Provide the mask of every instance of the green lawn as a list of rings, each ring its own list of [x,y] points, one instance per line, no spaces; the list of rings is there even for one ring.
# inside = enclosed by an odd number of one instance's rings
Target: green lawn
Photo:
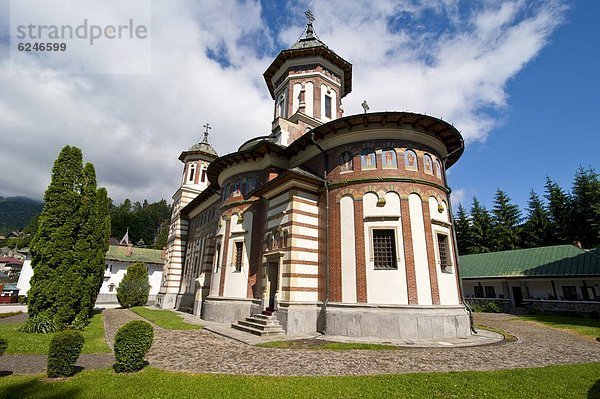
[[[600,337],[600,319],[584,318],[579,318],[562,316],[546,315],[527,315],[525,316],[519,316],[520,319],[542,323],[551,327],[570,330],[580,334],[594,338]]]
[[[8,339],[8,346],[6,354],[47,354],[50,341],[54,334],[42,334],[28,333],[17,331],[24,322],[14,322],[16,323],[0,324],[0,337]],[[110,352],[109,348],[105,342],[104,337],[103,318],[101,313],[97,312],[93,316],[89,324],[82,333],[83,333],[85,340],[82,353],[99,353]]]
[[[484,372],[422,373],[394,375],[349,377],[283,377],[192,374],[161,371],[150,367],[137,374],[116,374],[109,369],[82,372],[70,379],[49,382],[41,376],[11,376],[0,378],[0,398],[160,398],[291,398],[473,398],[495,398],[594,399],[600,397],[600,363],[590,364]]]
[[[203,327],[199,325],[190,324],[184,321],[182,317],[173,311],[168,310],[152,309],[144,307],[134,307],[129,310],[131,310],[142,317],[163,328],[175,330],[185,330],[202,329]]]
[[[396,350],[401,348],[399,346],[379,344],[361,343],[330,342],[325,340],[308,339],[304,340],[296,340],[274,341],[259,344],[256,346],[271,348],[298,349],[309,349],[332,350]]]

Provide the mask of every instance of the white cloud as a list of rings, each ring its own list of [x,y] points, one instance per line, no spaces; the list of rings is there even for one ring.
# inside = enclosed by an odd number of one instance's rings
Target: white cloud
[[[52,163],[62,146],[69,144],[81,147],[87,160],[95,164],[100,183],[108,188],[110,196],[119,201],[127,197],[135,200],[167,198],[176,190],[181,170],[177,155],[201,137],[201,126],[208,121],[214,127],[211,133],[214,146],[221,154],[233,151],[248,138],[269,133],[273,107],[261,75],[283,43],[291,46],[303,29],[302,12],[309,6],[316,16],[315,26],[321,39],[354,66],[353,91],[345,100],[346,114],[361,112],[360,103],[366,98],[372,110],[408,110],[442,117],[457,126],[468,140],[483,140],[502,120],[484,110],[500,110],[507,105],[506,83],[539,53],[562,20],[565,8],[558,2],[495,1],[479,4],[459,13],[459,1],[341,1],[289,4],[281,12],[296,24],[274,33],[264,19],[261,4],[254,1],[181,1],[153,1],[152,6],[152,74],[142,75],[66,75],[56,65],[42,64],[34,59],[14,65],[10,73],[8,58],[0,59],[0,130],[3,144],[0,155],[0,193],[40,197],[48,182]],[[98,54],[106,61],[112,55]],[[6,0],[0,0],[0,7],[8,5]],[[114,9],[115,19],[122,10]],[[217,62],[208,55],[219,55]],[[0,32],[9,28],[0,25]]]

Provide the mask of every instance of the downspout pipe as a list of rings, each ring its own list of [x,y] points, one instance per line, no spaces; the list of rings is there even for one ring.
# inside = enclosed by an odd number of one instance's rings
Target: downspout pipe
[[[323,304],[323,324],[322,333],[327,334],[327,307],[329,299],[330,283],[329,279],[330,271],[330,255],[329,222],[329,214],[330,210],[329,203],[329,183],[327,179],[327,172],[329,168],[328,156],[323,148],[315,141],[314,132],[311,132],[310,137],[312,144],[316,146],[323,155],[324,159],[324,163],[323,180],[325,188],[325,264],[326,268],[325,275],[325,296]]]
[[[452,228],[453,246],[455,258],[457,276],[459,283],[458,287],[460,292],[460,296],[463,304],[469,315],[470,327],[472,333],[477,334],[474,323],[472,310],[466,301],[464,295],[463,283],[460,274],[458,250],[458,246],[453,212],[452,210],[451,195],[448,195],[448,210],[450,221]],[[444,171],[444,175],[446,176],[446,162],[449,157],[455,153],[464,149],[464,140],[461,138],[459,147],[448,154],[442,159],[442,163]],[[451,191],[446,179],[446,187]]]

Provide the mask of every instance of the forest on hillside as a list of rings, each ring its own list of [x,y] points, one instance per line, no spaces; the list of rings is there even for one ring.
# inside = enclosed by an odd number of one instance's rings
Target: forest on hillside
[[[599,175],[592,167],[586,168],[580,167],[575,173],[570,191],[565,189],[549,177],[547,177],[543,196],[531,190],[525,214],[512,201],[506,192],[498,188],[495,194],[492,209],[489,210],[474,196],[469,212],[462,204],[458,205],[454,219],[459,255],[574,243],[579,241],[584,248],[594,248],[600,246],[600,182]]]
[[[42,202],[30,198],[19,196],[13,197],[0,197],[0,235],[5,235],[13,231],[18,231],[25,227],[32,219],[36,215],[40,213],[43,206]]]
[[[132,203],[130,199],[125,199],[121,204],[117,205],[111,204],[109,213],[111,218],[111,236],[120,240],[127,231],[131,243],[137,246],[161,249],[166,246],[171,212],[171,207],[164,199],[150,204],[146,199],[142,202],[137,201]]]

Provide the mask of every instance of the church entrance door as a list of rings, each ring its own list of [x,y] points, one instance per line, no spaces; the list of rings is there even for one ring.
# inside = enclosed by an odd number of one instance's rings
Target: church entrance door
[[[279,266],[278,262],[269,262],[268,267],[268,282],[269,286],[268,290],[269,300],[268,305],[271,310],[274,310],[275,306],[275,300],[278,289]]]

